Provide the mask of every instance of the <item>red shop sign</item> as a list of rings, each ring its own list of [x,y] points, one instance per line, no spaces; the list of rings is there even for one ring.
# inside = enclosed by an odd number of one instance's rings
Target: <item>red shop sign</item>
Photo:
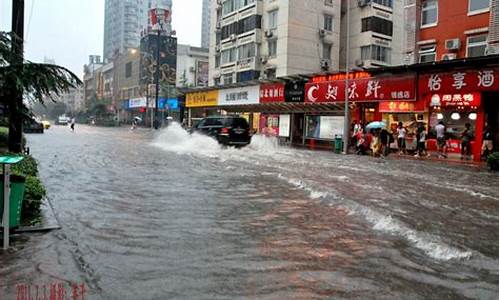
[[[401,112],[413,112],[415,111],[415,107],[414,102],[404,101],[384,101],[379,103],[379,111],[383,113],[388,112],[396,112],[394,113]]]
[[[457,94],[435,94],[431,96],[430,101],[430,106],[455,107],[476,107],[480,106],[481,100],[481,93],[471,93],[461,94],[455,93]]]
[[[419,91],[421,95],[436,94],[459,94],[484,91],[498,91],[499,86],[498,81],[498,69],[495,69],[487,69],[464,71],[457,71],[446,73],[437,73],[421,75],[419,79]]]
[[[348,95],[349,101],[372,101],[395,100],[415,100],[415,76],[405,76],[401,77],[365,78],[361,79],[349,80]],[[312,83],[306,83],[305,102],[313,103],[324,102],[336,102],[345,100],[345,80],[324,82]]]
[[[284,93],[285,89],[285,85],[282,83],[277,83],[275,84],[265,84],[260,86],[260,103],[280,102],[284,102],[285,100]]]

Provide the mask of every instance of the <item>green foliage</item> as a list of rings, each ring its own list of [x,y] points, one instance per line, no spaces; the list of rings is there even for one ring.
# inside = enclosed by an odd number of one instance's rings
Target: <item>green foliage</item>
[[[499,166],[499,152],[495,152],[491,154],[487,157],[487,163],[489,166],[491,170],[498,170]]]
[[[12,167],[12,172],[17,175],[30,176],[37,176],[38,174],[38,169],[36,160],[31,156],[29,155],[23,155],[24,159],[20,162]]]
[[[24,198],[22,206],[22,215],[23,223],[26,223],[26,221],[37,217],[40,215],[42,202],[46,194],[46,190],[41,182],[38,177],[32,176],[26,176],[26,182]]]

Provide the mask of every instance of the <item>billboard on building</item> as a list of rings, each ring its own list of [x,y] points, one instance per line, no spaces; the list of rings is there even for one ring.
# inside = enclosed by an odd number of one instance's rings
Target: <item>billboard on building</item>
[[[211,90],[213,91],[199,92],[187,93],[186,96],[186,107],[204,107],[217,106],[218,96],[218,90]]]
[[[160,74],[159,79],[160,85],[167,86],[175,86],[176,84],[177,45],[177,38],[170,36],[161,35],[159,38],[160,40]],[[147,84],[154,84],[156,76],[157,56],[157,48],[158,36],[155,34],[145,35],[141,40],[140,51],[141,58],[140,61],[140,82],[142,86],[147,86]]]
[[[207,61],[202,61],[198,60],[196,63],[196,86],[208,86],[208,82],[209,64]]]
[[[219,91],[218,104],[222,106],[227,105],[238,105],[255,104],[259,104],[260,94],[260,86],[249,86],[247,87],[241,87],[237,88],[225,89]]]

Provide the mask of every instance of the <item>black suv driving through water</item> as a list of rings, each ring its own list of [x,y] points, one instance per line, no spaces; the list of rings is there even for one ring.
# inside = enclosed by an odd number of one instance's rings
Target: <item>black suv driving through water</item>
[[[246,119],[238,116],[211,116],[203,119],[195,126],[191,129],[191,132],[198,132],[213,137],[221,144],[231,146],[247,146],[251,141],[251,135],[249,125]]]

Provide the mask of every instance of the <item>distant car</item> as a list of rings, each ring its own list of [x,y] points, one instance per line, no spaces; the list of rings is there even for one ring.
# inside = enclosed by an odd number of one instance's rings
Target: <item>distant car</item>
[[[69,118],[65,116],[59,116],[57,120],[56,121],[56,125],[67,125],[69,121]]]
[[[49,129],[51,125],[51,123],[47,120],[43,120],[42,122],[41,120],[42,126],[43,124],[44,129]]]
[[[30,119],[25,119],[23,123],[23,132],[26,133],[44,133],[44,125],[33,118],[28,118]]]
[[[251,140],[251,135],[249,125],[246,119],[238,116],[211,116],[203,119],[195,126],[191,129],[191,133],[196,132],[210,136],[216,139],[219,143],[224,145],[241,147],[250,144]]]

